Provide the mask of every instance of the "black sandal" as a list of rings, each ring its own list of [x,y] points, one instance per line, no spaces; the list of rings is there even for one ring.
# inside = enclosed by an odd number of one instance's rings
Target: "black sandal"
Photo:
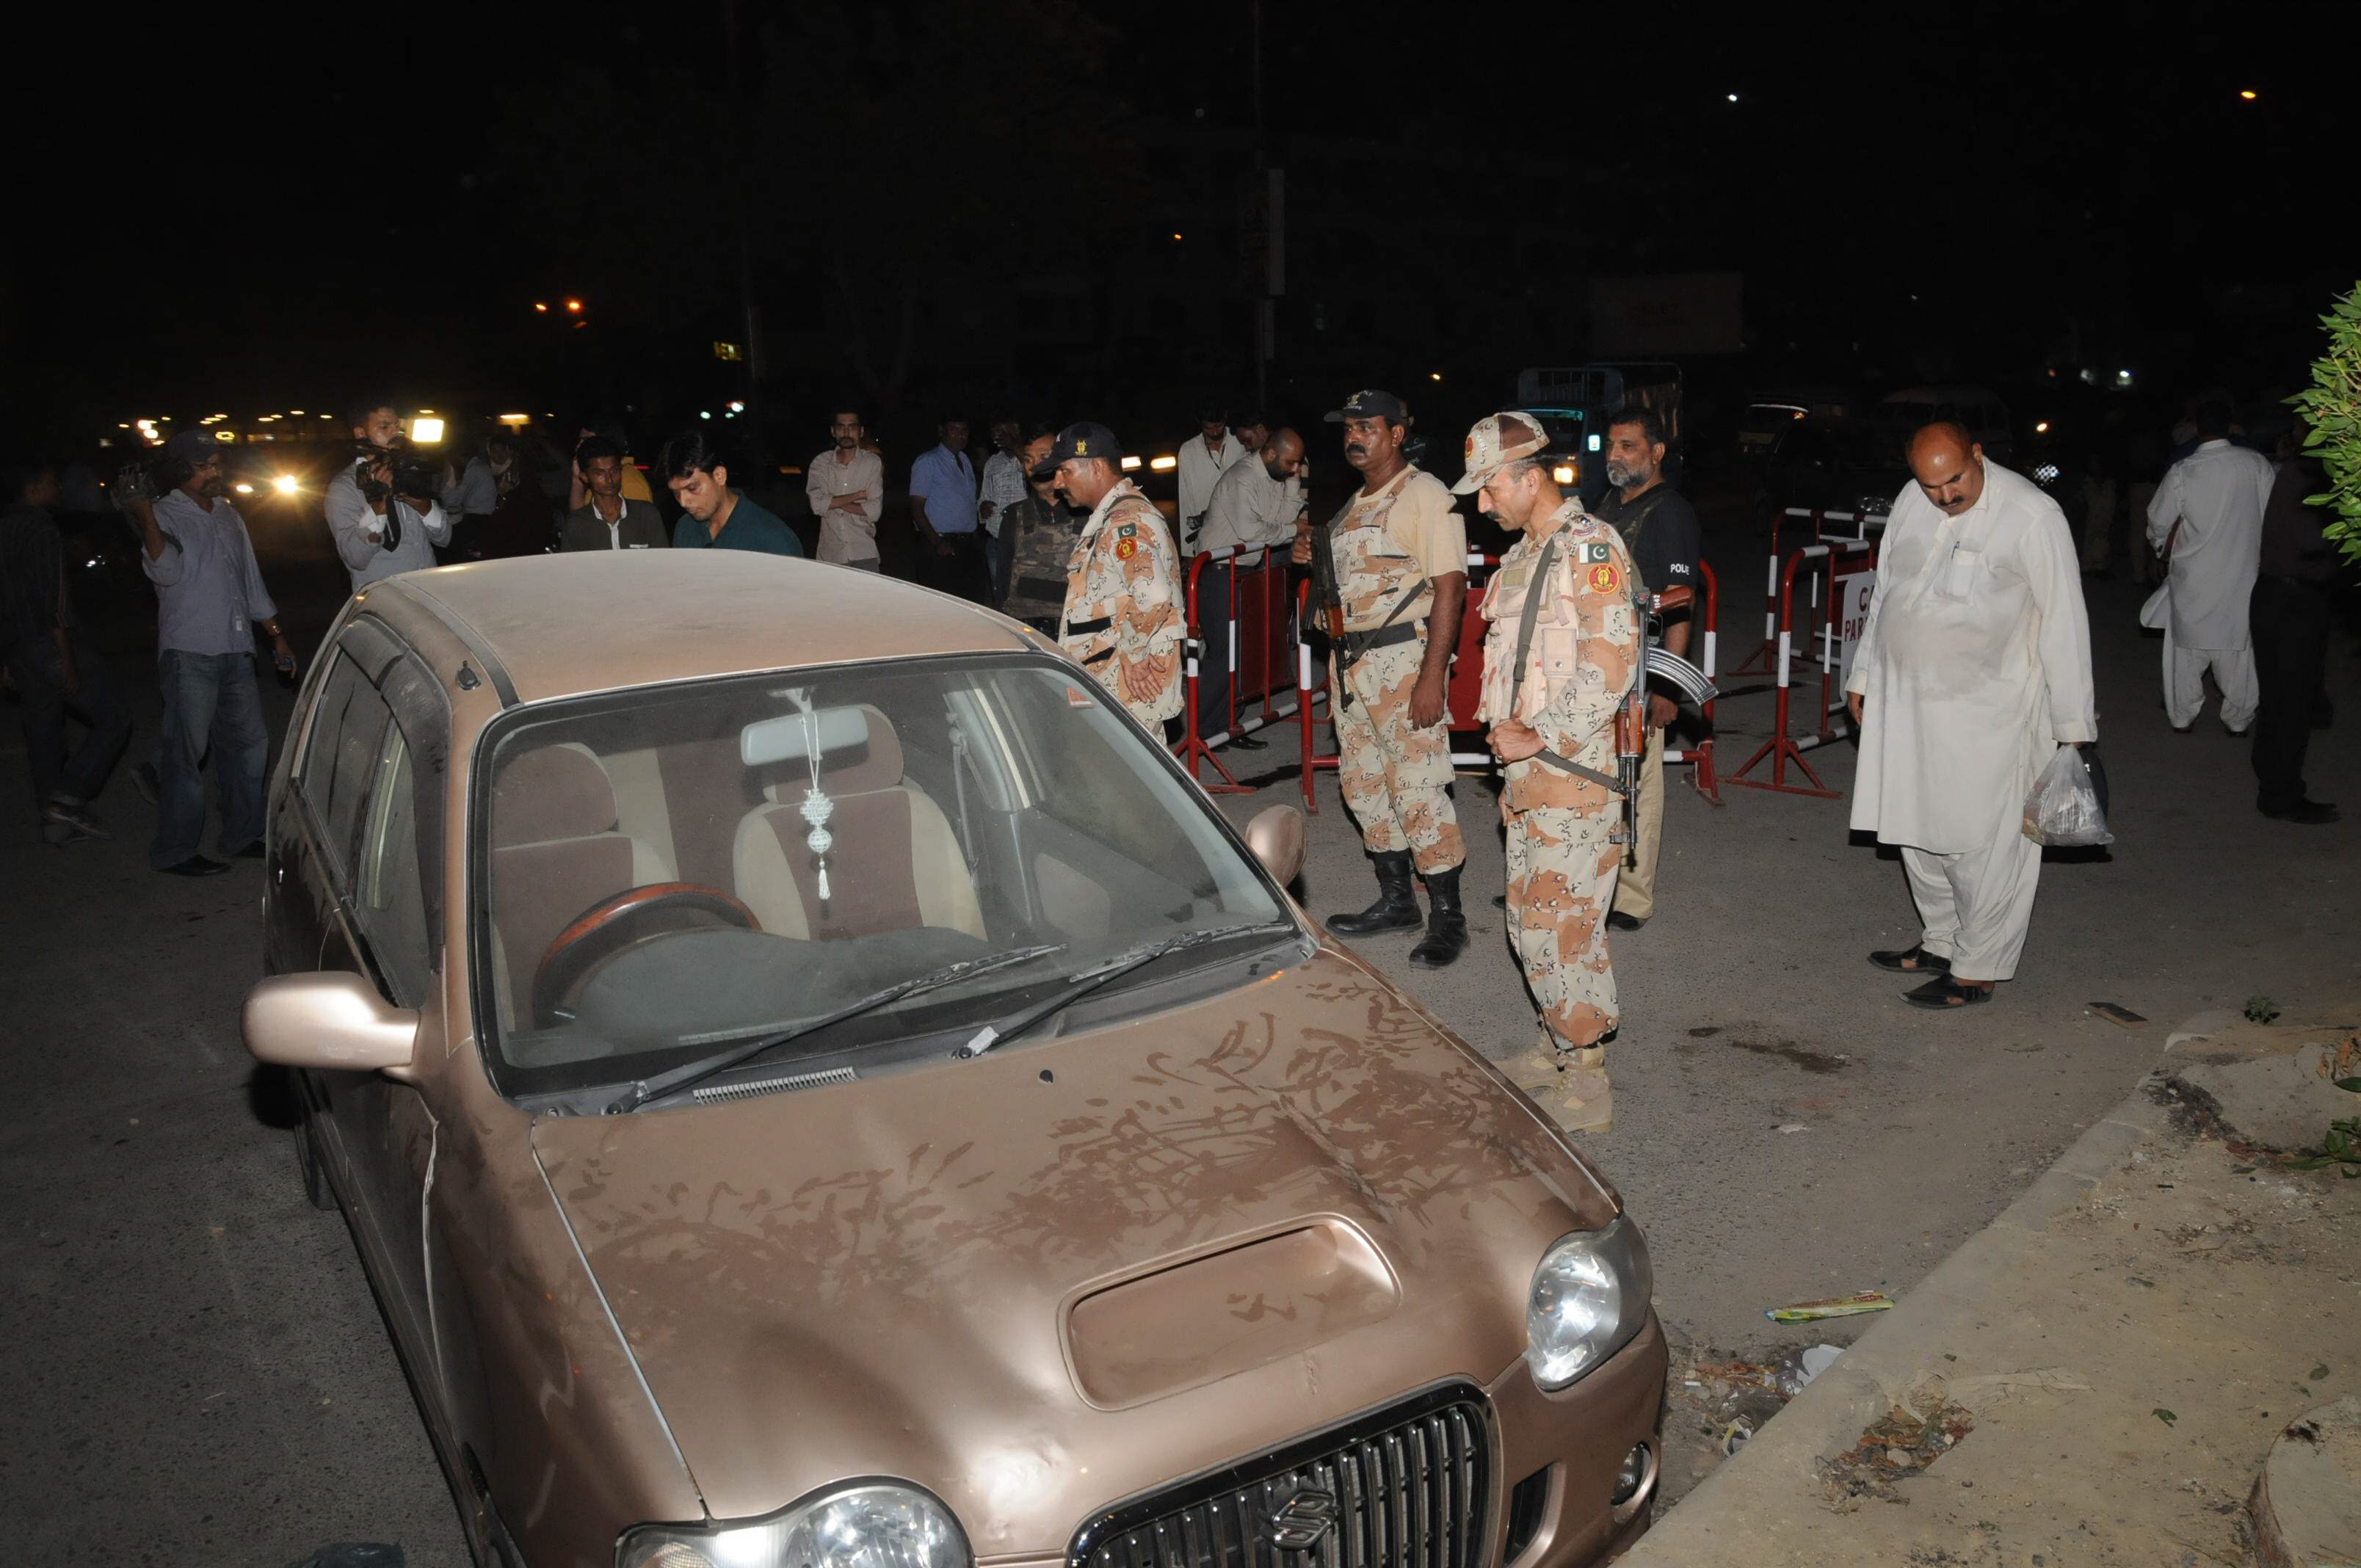
[[[1929,953],[1921,944],[1906,949],[1872,951],[1867,959],[1875,967],[1894,972],[1913,973],[1949,974],[1951,961],[1940,956]]]
[[[1943,974],[1902,995],[1903,1000],[1914,1006],[1934,1010],[1949,1010],[1987,1003],[1992,1000],[1995,987],[1962,984]]]

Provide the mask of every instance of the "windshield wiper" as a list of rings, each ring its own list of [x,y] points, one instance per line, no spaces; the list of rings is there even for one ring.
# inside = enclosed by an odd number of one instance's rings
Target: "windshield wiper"
[[[752,1039],[704,1058],[637,1081],[606,1108],[609,1114],[627,1113],[687,1090],[715,1075],[749,1061],[794,1040],[915,994],[1064,950],[1064,944],[1041,944],[987,955],[950,964],[876,991],[795,1026]]]
[[[1093,968],[1076,974],[1065,989],[1022,1010],[1005,1021],[986,1025],[953,1054],[961,1059],[976,1057],[1037,1025],[1110,982],[1162,957],[1218,940],[1255,935],[1291,934],[1298,929],[1290,920],[1225,926],[1177,934],[1126,951]]]

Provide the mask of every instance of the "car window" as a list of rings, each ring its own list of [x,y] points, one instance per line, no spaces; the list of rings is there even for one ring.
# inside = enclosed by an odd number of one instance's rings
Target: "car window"
[[[390,712],[382,697],[350,657],[339,652],[322,689],[298,785],[313,816],[331,868],[340,873],[350,869],[361,817],[380,753]]]
[[[469,914],[477,1014],[495,1080],[511,1095],[631,1081],[727,1042],[773,1033],[941,966],[1038,946],[1052,953],[894,1006],[855,1030],[816,1037],[815,1049],[890,1048],[928,1030],[972,1032],[1013,1005],[1120,953],[1178,934],[1287,921],[1284,904],[1211,807],[1089,680],[1046,660],[1008,658],[913,661],[647,688],[513,710],[478,746],[470,829],[478,871]]]
[[[413,785],[412,753],[400,724],[387,724],[369,795],[350,908],[397,1004],[414,1007],[425,1003],[435,967],[426,912],[423,872],[418,850],[420,802]]]

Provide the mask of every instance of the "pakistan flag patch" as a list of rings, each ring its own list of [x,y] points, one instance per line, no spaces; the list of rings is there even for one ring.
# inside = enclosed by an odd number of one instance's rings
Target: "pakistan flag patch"
[[[1610,546],[1606,542],[1591,543],[1586,545],[1584,558],[1587,564],[1605,564],[1610,561]]]

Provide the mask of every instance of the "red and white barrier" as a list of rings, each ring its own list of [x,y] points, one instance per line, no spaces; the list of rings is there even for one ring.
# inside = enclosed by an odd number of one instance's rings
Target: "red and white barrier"
[[[1802,753],[1843,737],[1832,721],[1843,704],[1835,684],[1841,642],[1841,610],[1844,596],[1837,590],[1838,581],[1874,566],[1875,544],[1864,540],[1837,540],[1805,546],[1790,554],[1780,573],[1773,662],[1776,685],[1774,734],[1727,780],[1730,784],[1833,799],[1842,793],[1828,789]],[[1820,642],[1820,709],[1817,732],[1799,740],[1790,736],[1795,585],[1800,570],[1811,584],[1813,600],[1806,625]],[[1784,772],[1792,760],[1812,787],[1787,784]],[[1767,758],[1773,762],[1768,782],[1744,776]],[[1817,587],[1823,576],[1829,581],[1826,616],[1819,614]],[[1839,571],[1839,563],[1859,559],[1860,565],[1849,571]]]
[[[1807,526],[1813,542],[1831,544],[1843,542],[1870,545],[1871,528],[1883,529],[1886,514],[1817,508],[1787,507],[1773,513],[1767,554],[1763,641],[1731,671],[1732,674],[1773,674],[1771,660],[1779,652],[1778,634],[1782,577],[1784,563],[1781,549],[1783,532],[1791,537]],[[1816,574],[1807,586],[1812,609],[1818,609],[1818,579]],[[1831,532],[1831,527],[1849,528],[1850,532]]]
[[[1301,696],[1288,696],[1292,651],[1301,646],[1296,620],[1289,615],[1288,557],[1281,550],[1226,546],[1191,555],[1186,564],[1183,732],[1171,750],[1188,770],[1210,793],[1247,793],[1213,751],[1232,738],[1274,724],[1294,713]],[[1201,603],[1202,581],[1209,565],[1228,561],[1224,726],[1209,736],[1200,731],[1201,655],[1205,643]],[[1212,765],[1219,782],[1204,781],[1197,773],[1200,761]],[[1242,707],[1259,702],[1260,711],[1241,714]]]

